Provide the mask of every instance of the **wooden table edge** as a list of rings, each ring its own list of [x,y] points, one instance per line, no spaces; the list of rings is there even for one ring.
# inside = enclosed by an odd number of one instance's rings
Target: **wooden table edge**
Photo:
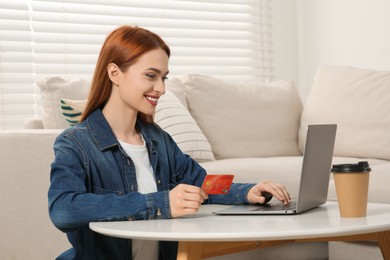
[[[317,242],[334,241],[376,241],[380,248],[382,254],[385,260],[390,260],[390,230],[386,231],[362,234],[337,236],[313,238],[284,240],[264,241],[261,240],[257,241],[245,241],[223,242],[213,242],[191,241],[180,241],[177,260],[197,260],[205,258],[224,255],[234,253],[250,250],[259,249],[267,247],[289,243]]]

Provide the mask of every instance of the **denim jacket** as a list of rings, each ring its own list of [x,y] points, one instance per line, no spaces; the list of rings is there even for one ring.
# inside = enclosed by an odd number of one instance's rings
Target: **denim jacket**
[[[131,241],[124,239],[109,237],[91,231],[88,226],[89,222],[106,221],[128,221],[171,218],[169,199],[169,191],[177,185],[182,183],[194,185],[200,187],[206,174],[205,170],[195,161],[181,151],[170,136],[154,123],[148,124],[137,121],[136,127],[144,137],[157,184],[158,191],[154,193],[144,194],[137,192],[137,183],[134,163],[119,144],[101,110],[97,109],[83,122],[74,127],[67,129],[58,136],[54,144],[55,159],[51,166],[50,185],[48,193],[49,213],[51,219],[55,226],[66,234],[73,248],[63,253],[58,259],[132,259]],[[234,183],[229,194],[225,195],[210,195],[205,203],[232,204],[239,204],[248,203],[246,196],[253,184],[242,184]],[[168,242],[160,242],[160,259],[176,259],[177,244]]]

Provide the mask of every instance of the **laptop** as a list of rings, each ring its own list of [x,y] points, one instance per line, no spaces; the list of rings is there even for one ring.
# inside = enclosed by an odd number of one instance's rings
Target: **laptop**
[[[262,205],[241,205],[229,207],[212,213],[222,215],[248,215],[293,214],[298,214],[314,208],[325,203],[327,200],[328,189],[332,162],[337,125],[335,124],[329,124],[327,125],[309,125],[307,129],[306,141],[303,158],[298,198],[293,200],[287,206],[280,202],[273,204],[269,203]]]

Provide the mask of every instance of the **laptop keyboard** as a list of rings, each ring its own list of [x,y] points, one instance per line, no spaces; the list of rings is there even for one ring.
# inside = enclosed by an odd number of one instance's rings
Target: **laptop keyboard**
[[[296,209],[297,203],[298,202],[291,202],[287,205],[282,204],[284,203],[269,204],[266,204],[259,207],[253,210],[254,211],[277,211],[292,210]]]

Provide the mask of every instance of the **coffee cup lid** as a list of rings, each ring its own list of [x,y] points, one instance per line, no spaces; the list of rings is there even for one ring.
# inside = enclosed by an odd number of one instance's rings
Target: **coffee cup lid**
[[[367,161],[361,161],[356,164],[343,164],[333,165],[332,168],[332,172],[341,173],[361,172],[370,172],[371,170]]]

